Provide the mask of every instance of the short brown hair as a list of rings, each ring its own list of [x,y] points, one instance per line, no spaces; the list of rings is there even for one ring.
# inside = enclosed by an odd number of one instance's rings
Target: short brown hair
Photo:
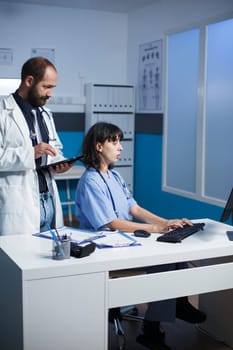
[[[27,60],[22,67],[21,74],[21,80],[24,81],[26,77],[30,75],[34,77],[35,81],[38,82],[42,80],[43,78],[47,67],[49,66],[51,67],[56,71],[54,64],[47,59],[43,57],[34,57]]]

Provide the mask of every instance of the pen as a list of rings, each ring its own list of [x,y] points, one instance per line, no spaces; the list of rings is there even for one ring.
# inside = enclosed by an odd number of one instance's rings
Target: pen
[[[53,230],[55,230],[58,240],[61,241],[60,235],[59,234],[56,228]]]
[[[49,225],[48,224],[48,228],[50,232],[50,235],[51,233],[53,239],[55,242],[58,249],[58,250],[63,257],[65,256],[64,252],[60,244],[59,243],[59,239],[55,234]]]

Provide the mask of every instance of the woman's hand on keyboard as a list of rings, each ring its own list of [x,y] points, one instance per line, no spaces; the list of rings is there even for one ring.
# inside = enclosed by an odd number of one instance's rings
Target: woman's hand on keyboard
[[[184,227],[182,226],[187,225],[191,226],[193,225],[191,221],[188,219],[184,218],[182,219],[176,219],[168,220],[167,223],[167,231],[171,229],[179,228],[180,227]]]
[[[163,219],[163,221],[155,223],[152,227],[153,227],[152,232],[161,233],[166,233],[170,230],[176,229],[177,228],[181,228],[185,225],[189,225],[191,226],[193,225],[191,221],[187,219],[183,218],[185,219],[175,219],[167,220]]]

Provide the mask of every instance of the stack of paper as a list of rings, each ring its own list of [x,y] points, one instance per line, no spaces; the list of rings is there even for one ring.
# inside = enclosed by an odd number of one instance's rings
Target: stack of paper
[[[109,247],[126,247],[130,246],[139,245],[139,244],[134,238],[127,234],[121,231],[115,231],[111,232],[107,231],[104,231],[104,236],[100,237],[95,240],[96,245],[100,248]]]

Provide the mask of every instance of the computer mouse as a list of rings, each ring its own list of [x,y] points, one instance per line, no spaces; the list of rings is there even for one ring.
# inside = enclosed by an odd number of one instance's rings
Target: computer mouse
[[[152,234],[144,230],[140,229],[139,229],[134,231],[134,235],[137,237],[141,237],[146,238],[150,236]]]

